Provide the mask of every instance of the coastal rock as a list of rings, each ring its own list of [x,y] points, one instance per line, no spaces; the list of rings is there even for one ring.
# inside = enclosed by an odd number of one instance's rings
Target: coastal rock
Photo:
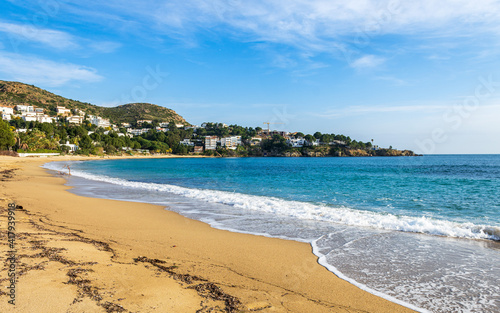
[[[288,151],[284,153],[284,156],[287,157],[300,157],[303,155],[298,151]]]

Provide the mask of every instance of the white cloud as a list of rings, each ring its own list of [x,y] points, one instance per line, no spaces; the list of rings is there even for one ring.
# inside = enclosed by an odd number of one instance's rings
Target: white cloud
[[[262,40],[324,50],[332,44],[332,39],[342,42],[341,36],[373,36],[390,33],[409,34],[431,31],[436,35],[452,35],[461,36],[477,30],[484,31],[491,30],[498,34],[498,19],[500,12],[499,2],[495,0],[484,0],[480,4],[466,0],[445,0],[437,2],[433,0],[426,0],[415,2],[388,0],[375,1],[357,0],[348,1],[338,0],[317,0],[313,1],[295,0],[228,1],[222,0],[174,0],[161,5],[153,1],[158,9],[151,13],[142,10],[142,14],[146,16],[152,14],[158,26],[165,26],[165,30],[190,31],[208,27],[229,26],[228,30],[240,35],[247,35],[256,40]]]
[[[350,64],[350,66],[356,69],[373,68],[378,66],[382,64],[385,60],[385,59],[372,55],[366,55],[357,59]]]
[[[85,66],[68,63],[60,63],[35,57],[27,56],[11,53],[4,53],[0,52],[0,73],[7,79],[20,81],[26,83],[45,85],[53,87],[60,86],[72,81],[91,82],[96,82],[102,80],[102,76],[98,75],[96,70]]]
[[[466,0],[425,0],[417,1],[387,0],[372,1],[362,0],[256,0],[252,1],[234,0],[148,0],[139,2],[130,0],[86,1],[67,0],[68,5],[60,8],[82,21],[100,24],[128,35],[132,33],[146,42],[161,42],[160,37],[166,36],[182,41],[189,47],[196,46],[197,41],[205,35],[213,37],[230,35],[234,40],[247,43],[277,45],[295,48],[291,60],[309,60],[320,54],[327,54],[351,63],[358,58],[358,66],[372,66],[377,59],[363,59],[363,54],[381,54],[380,50],[385,50],[390,43],[378,41],[379,36],[388,35],[412,36],[412,40],[406,41],[408,51],[415,51],[420,45],[434,47],[430,50],[421,50],[424,54],[435,55],[439,53],[436,44],[450,41],[456,48],[464,47],[470,48],[484,43],[487,37],[489,42],[500,34],[498,20],[500,16],[500,0],[483,0],[479,3]],[[277,66],[288,65],[278,60]]]
[[[119,43],[110,41],[98,41],[91,39],[86,39],[75,36],[67,32],[39,27],[29,24],[17,24],[0,21],[0,32],[8,34],[8,43],[13,50],[15,51],[19,50],[19,45],[24,41],[32,42],[44,45],[48,47],[63,50],[81,50],[85,47],[92,49],[90,50],[86,49],[86,51],[103,53],[111,53],[123,46]]]
[[[71,34],[65,32],[49,29],[37,27],[29,24],[17,24],[2,22],[0,22],[0,31],[9,34],[11,44],[17,49],[17,46],[21,40],[26,40],[43,44],[58,49],[74,49],[79,48],[79,45]]]
[[[67,0],[60,8],[60,15],[80,23],[92,23],[103,26],[109,31],[118,32],[129,38],[131,34],[146,44],[161,44],[166,36],[184,43],[187,48],[196,47],[203,38],[230,37],[234,40],[257,46],[266,45],[270,46],[271,64],[278,67],[293,67],[305,60],[309,61],[321,54],[326,54],[348,63],[357,69],[381,65],[383,58],[390,60],[392,56],[386,55],[397,49],[410,53],[420,52],[432,59],[443,54],[450,55],[449,51],[464,48],[471,51],[471,57],[480,53],[477,48],[493,41],[498,42],[500,10],[500,0],[483,0],[479,3],[468,0],[425,0],[417,1],[387,0],[372,1],[362,0],[256,0],[252,1],[234,0],[147,0],[138,2],[130,0],[86,1]],[[41,37],[27,36],[32,40],[70,48],[76,41],[63,32],[40,29]],[[94,51],[106,53],[115,51],[121,45],[114,43],[102,44],[86,44],[79,40],[81,46],[88,46]],[[399,46],[393,46],[397,40],[378,40],[385,35],[405,36],[407,40],[399,41]],[[289,47],[293,47],[283,59],[276,56]],[[14,26],[9,25],[10,32],[20,32]],[[59,35],[62,39],[58,45],[55,40]],[[365,54],[379,55],[378,59]],[[496,48],[490,58],[495,57]]]

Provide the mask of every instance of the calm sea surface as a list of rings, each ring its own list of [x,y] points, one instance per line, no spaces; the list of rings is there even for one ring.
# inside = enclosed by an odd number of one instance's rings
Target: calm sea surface
[[[70,163],[72,176],[68,183],[76,187],[72,192],[89,196],[161,204],[188,217],[206,222],[218,228],[310,242],[320,263],[339,276],[373,293],[423,312],[500,312],[500,155],[441,155],[418,157],[341,158],[194,158],[89,161]],[[66,162],[55,162],[44,165],[49,169],[61,171]],[[307,276],[307,268],[296,269],[297,284]]]

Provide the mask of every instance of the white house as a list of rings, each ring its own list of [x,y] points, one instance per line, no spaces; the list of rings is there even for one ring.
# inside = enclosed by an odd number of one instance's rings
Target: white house
[[[84,116],[77,115],[73,115],[73,116],[66,117],[66,121],[71,124],[82,124],[84,117]]]
[[[137,123],[140,124],[147,123],[151,124],[152,122],[152,120],[138,120]]]
[[[69,141],[65,141],[67,142],[64,144],[60,144],[60,146],[65,146],[69,147],[69,151],[71,152],[75,152],[78,148],[78,146],[74,144],[70,144]]]
[[[14,115],[14,111],[13,107],[8,107],[4,106],[6,107],[0,107],[0,113],[2,117],[3,120],[10,121],[12,118],[13,113]]]
[[[98,127],[104,127],[102,128],[110,127],[111,125],[108,119],[104,119],[100,117],[94,117],[91,121],[92,124],[97,126]]]
[[[315,146],[319,146],[320,144],[320,139],[316,139],[315,141],[309,142],[310,145]]]
[[[23,105],[16,105],[15,109],[19,112],[34,112],[34,108],[33,106]]]
[[[194,142],[193,141],[192,143],[190,139],[185,139],[179,142],[182,145],[190,146],[194,146]]]
[[[299,139],[288,139],[286,142],[289,146],[294,147],[303,147],[306,141],[302,138],[297,138]]]
[[[239,144],[240,146],[241,144],[241,136],[233,136],[229,137],[225,137],[221,139],[221,144],[222,146],[227,148],[228,149],[235,150]]]
[[[71,112],[71,110],[61,106],[57,106],[56,108],[56,112],[59,114],[65,115],[66,114],[70,114]]]
[[[26,122],[37,121],[37,119],[36,115],[23,115],[22,118],[22,120]]]
[[[206,136],[205,139],[205,150],[216,150],[217,146],[218,137],[216,136]]]
[[[37,121],[41,123],[51,123],[56,120],[55,119],[54,117],[50,117],[46,115],[41,115],[43,116],[37,115],[39,116],[36,116]]]
[[[150,129],[151,128],[135,129],[128,128],[127,131],[127,133],[132,134],[134,136],[138,136],[148,132]]]
[[[1,113],[10,115],[14,114],[14,111],[12,107],[0,107],[0,111]]]
[[[334,140],[330,142],[329,141],[329,145],[345,145],[347,144],[343,141],[338,140]]]

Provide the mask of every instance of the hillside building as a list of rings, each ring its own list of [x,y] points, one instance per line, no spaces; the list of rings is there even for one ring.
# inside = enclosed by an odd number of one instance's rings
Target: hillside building
[[[62,115],[67,115],[71,114],[71,110],[61,106],[57,106],[56,109],[57,114]]]
[[[242,144],[241,140],[241,136],[232,136],[230,137],[225,137],[221,139],[221,146],[231,150],[236,150],[238,145],[240,145]]]
[[[75,124],[79,125],[83,123],[84,116],[78,115],[74,115],[66,118],[66,121],[71,124]]]
[[[217,146],[217,142],[219,138],[216,136],[206,136],[205,139],[205,150],[216,150]]]
[[[104,119],[97,116],[90,120],[91,124],[95,125],[98,127],[106,128],[111,126],[111,125],[108,119]]]

